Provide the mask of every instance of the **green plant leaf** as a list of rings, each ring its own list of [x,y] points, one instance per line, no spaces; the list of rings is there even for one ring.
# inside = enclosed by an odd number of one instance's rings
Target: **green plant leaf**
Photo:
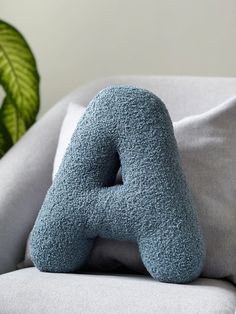
[[[8,131],[11,137],[13,143],[17,143],[16,142],[26,131],[27,130],[25,122],[21,115],[21,112],[16,108],[15,103],[11,100],[10,96],[6,96],[4,99],[1,110],[1,115],[3,123]]]
[[[35,59],[27,43],[21,34],[13,27],[0,19],[0,83],[3,87],[6,94],[0,112],[1,119],[0,122],[11,137],[12,143],[15,143],[35,121],[39,108],[39,75],[38,73]]]
[[[2,118],[0,114],[0,158],[6,153],[13,144],[11,137],[3,122],[2,123]]]

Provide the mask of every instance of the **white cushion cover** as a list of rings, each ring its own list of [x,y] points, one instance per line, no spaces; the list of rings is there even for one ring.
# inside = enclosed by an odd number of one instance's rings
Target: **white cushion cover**
[[[198,211],[204,236],[207,242],[207,255],[202,274],[202,276],[217,278],[227,278],[231,280],[236,284],[236,95],[214,108],[199,115],[187,117],[179,122],[175,123],[175,132],[184,170],[193,194],[195,205]]]
[[[76,127],[78,122],[83,115],[86,109],[87,108],[79,104],[71,103],[68,105],[67,113],[63,121],[59,137],[57,149],[55,156],[53,168],[52,178],[54,179],[56,172],[57,172],[64,155],[67,147],[70,142],[73,133]]]

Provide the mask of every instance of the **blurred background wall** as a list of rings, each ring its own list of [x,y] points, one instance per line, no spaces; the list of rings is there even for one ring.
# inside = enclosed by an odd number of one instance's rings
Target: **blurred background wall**
[[[57,101],[73,89],[88,81],[102,76],[122,74],[190,75],[207,76],[236,76],[236,0],[230,0],[98,0],[0,0],[0,18],[8,22],[21,31],[30,45],[36,57],[41,79],[41,115],[45,112]]]

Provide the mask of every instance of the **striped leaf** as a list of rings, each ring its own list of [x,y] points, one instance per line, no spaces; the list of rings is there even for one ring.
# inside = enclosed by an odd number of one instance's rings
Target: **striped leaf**
[[[30,48],[21,34],[13,27],[0,19],[0,83],[4,88],[6,95],[0,110],[0,123],[5,125],[3,128],[7,131],[11,138],[12,143],[16,142],[35,121],[39,108],[39,76],[35,60]],[[0,150],[6,150],[9,145],[9,140],[5,139],[8,141],[8,145],[4,144],[0,140]],[[2,138],[6,137],[0,130]]]
[[[1,114],[2,120],[11,137],[13,144],[26,132],[27,128],[26,129],[26,124],[23,117],[22,117],[21,113],[17,108],[14,102],[10,97],[11,96],[6,96],[4,99],[1,109]]]

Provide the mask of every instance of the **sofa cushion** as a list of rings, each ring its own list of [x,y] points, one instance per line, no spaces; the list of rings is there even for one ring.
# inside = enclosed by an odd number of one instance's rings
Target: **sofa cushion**
[[[78,124],[53,183],[48,191],[32,232],[30,249],[33,262],[39,270],[54,272],[73,272],[82,266],[88,258],[96,237],[134,241],[138,243],[140,255],[147,270],[156,279],[168,282],[188,282],[198,277],[202,269],[205,253],[204,243],[198,223],[198,219],[181,165],[171,120],[164,104],[156,95],[147,90],[124,85],[108,87],[99,92],[89,104],[84,116]],[[122,170],[123,184],[113,185],[120,165]]]
[[[203,114],[187,117],[175,124],[175,133],[180,151],[183,167],[193,194],[195,205],[199,212],[200,221],[204,236],[207,242],[207,255],[205,264],[203,268],[202,276],[217,278],[226,278],[232,281],[236,284],[236,203],[235,199],[236,193],[236,95],[221,104]]]
[[[28,268],[4,274],[0,276],[0,313],[9,314],[36,314],[40,313],[49,314],[75,314],[79,313],[88,314],[94,313],[99,314],[141,313],[154,314],[158,313],[165,314],[184,314],[188,313],[195,314],[217,314],[215,313],[233,314],[236,306],[236,289],[230,282],[212,279],[200,278],[189,284],[173,284],[158,282],[147,276],[127,275],[120,276],[99,274],[67,274],[45,273],[40,272],[35,268]]]

